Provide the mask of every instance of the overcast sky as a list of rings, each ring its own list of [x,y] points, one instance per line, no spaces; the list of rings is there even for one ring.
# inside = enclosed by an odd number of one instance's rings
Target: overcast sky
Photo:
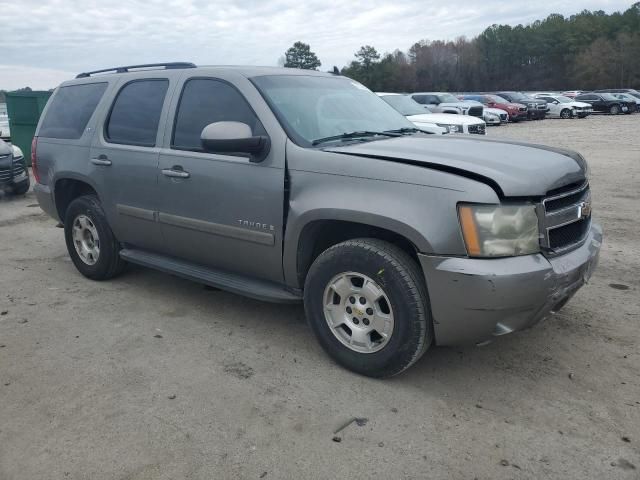
[[[472,0],[439,1],[411,0],[259,0],[237,1],[202,0],[0,0],[0,89],[14,89],[28,85],[35,89],[51,88],[79,72],[119,65],[165,61],[192,61],[198,64],[232,64],[275,65],[286,49],[298,40],[309,43],[320,59],[324,70],[347,64],[361,45],[371,44],[382,53],[398,48],[406,50],[419,39],[453,39],[462,35],[472,37],[493,23],[525,24],[553,13],[569,15],[585,9],[611,11],[627,9],[634,1],[602,0]]]

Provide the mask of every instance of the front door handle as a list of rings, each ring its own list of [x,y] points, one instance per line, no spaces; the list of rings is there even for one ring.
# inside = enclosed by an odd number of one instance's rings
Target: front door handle
[[[95,158],[91,158],[91,163],[95,165],[104,166],[111,166],[112,162],[110,161],[106,155],[102,154]]]
[[[163,169],[161,170],[162,174],[168,177],[179,178],[189,178],[190,176],[189,172],[184,171],[183,167],[178,165],[174,165],[171,169]]]

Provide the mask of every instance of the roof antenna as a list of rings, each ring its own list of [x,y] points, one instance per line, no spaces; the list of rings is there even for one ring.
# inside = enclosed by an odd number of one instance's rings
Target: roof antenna
[[[338,66],[333,66],[333,72],[331,72],[335,75],[339,75],[337,76],[341,75],[340,70],[336,67]]]

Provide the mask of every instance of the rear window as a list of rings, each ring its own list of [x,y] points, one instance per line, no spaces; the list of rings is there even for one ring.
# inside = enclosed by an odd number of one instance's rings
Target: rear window
[[[39,132],[40,137],[67,139],[79,139],[82,135],[88,122],[107,87],[107,83],[92,83],[87,84],[67,86],[59,88],[57,92],[51,100],[45,117],[42,122]]]
[[[106,127],[105,136],[109,142],[122,144],[144,146],[155,146],[158,126],[169,82],[165,79],[152,79],[150,80],[136,80],[125,85],[118,94],[112,108]]]

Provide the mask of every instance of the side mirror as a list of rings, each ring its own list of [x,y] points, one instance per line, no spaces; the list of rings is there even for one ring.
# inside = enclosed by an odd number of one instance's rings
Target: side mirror
[[[213,153],[238,153],[249,154],[249,161],[256,163],[264,160],[269,151],[270,142],[268,136],[253,136],[250,126],[242,122],[228,121],[222,121],[209,124],[201,131],[201,143],[204,150]]]

